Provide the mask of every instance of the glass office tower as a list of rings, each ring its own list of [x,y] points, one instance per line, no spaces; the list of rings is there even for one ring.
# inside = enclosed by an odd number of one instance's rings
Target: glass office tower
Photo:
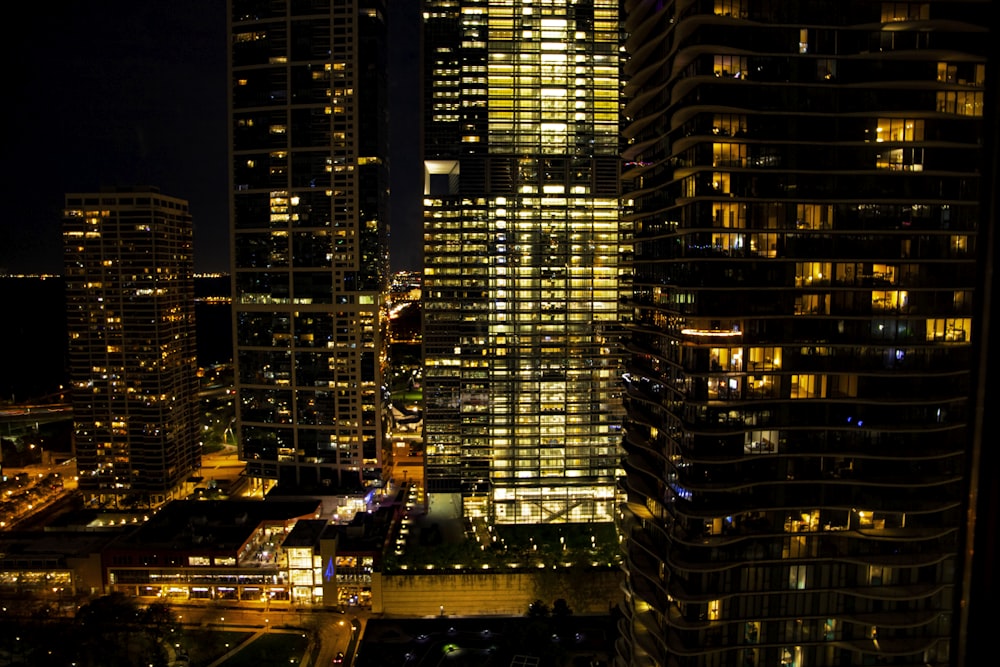
[[[426,479],[432,507],[450,507],[466,517],[482,517],[494,523],[525,524],[613,520],[619,455],[621,370],[617,350],[620,221],[618,196],[619,33],[617,0],[426,0],[424,4],[424,314]]]
[[[239,447],[250,477],[284,486],[360,493],[379,484],[386,419],[383,380],[386,358],[387,214],[387,124],[384,2],[377,0],[230,0],[231,75],[232,267]]]
[[[621,520],[627,571],[627,613],[617,664],[639,666],[950,665],[967,504],[977,238],[981,225],[980,170],[988,2],[798,2],[625,0],[625,196],[634,203],[634,282],[626,398],[626,503]]]
[[[187,481],[201,466],[193,275],[193,226],[186,201],[161,194],[155,187],[105,189],[97,193],[66,194],[62,231],[69,345],[69,371],[74,422],[74,438],[80,490],[86,502],[111,507],[155,507],[171,499],[185,497],[193,488]]]

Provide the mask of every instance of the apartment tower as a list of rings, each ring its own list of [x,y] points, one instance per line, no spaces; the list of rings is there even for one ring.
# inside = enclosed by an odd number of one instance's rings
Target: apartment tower
[[[631,202],[635,244],[624,440],[627,500],[621,519],[627,578],[627,605],[618,664],[640,666],[950,665],[960,647],[951,639],[958,617],[969,493],[970,398],[976,349],[977,233],[984,224],[980,203],[988,2],[800,2],[625,0],[625,199]]]
[[[155,187],[105,189],[96,193],[66,194],[62,228],[69,350],[69,371],[79,485],[86,502],[113,507],[156,507],[171,499],[183,497],[192,490],[188,480],[201,466],[198,411],[193,278],[193,227],[186,201],[161,194]]]
[[[268,486],[362,493],[380,484],[386,418],[382,384],[386,360],[387,214],[387,139],[385,9],[383,0],[229,0],[230,66],[230,125],[233,316],[239,452],[250,476]]]
[[[617,353],[619,258],[619,29],[617,0],[424,0],[424,373],[426,477],[431,508],[499,524],[613,521],[620,456],[620,357]]]

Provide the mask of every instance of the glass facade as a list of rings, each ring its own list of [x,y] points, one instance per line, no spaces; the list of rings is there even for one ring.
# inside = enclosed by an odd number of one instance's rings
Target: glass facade
[[[79,488],[88,503],[110,506],[154,507],[191,492],[185,483],[200,467],[193,278],[193,226],[186,201],[160,194],[155,188],[118,189],[92,193],[66,195],[62,230],[66,287],[70,375]]]
[[[620,663],[638,666],[951,665],[967,505],[977,240],[984,219],[979,202],[987,32],[982,26],[983,2],[663,2],[625,1],[626,51],[624,183],[635,237],[625,427],[626,503],[619,518],[628,575]]]
[[[232,266],[239,448],[250,476],[280,484],[354,492],[380,483],[387,403],[382,392],[386,364],[387,210],[387,124],[384,2],[378,0],[230,1],[231,68]]]
[[[450,496],[463,515],[512,524],[613,520],[621,433],[618,284],[621,270],[618,186],[619,34],[617,1],[431,0],[425,1],[424,378],[427,489],[432,498]]]

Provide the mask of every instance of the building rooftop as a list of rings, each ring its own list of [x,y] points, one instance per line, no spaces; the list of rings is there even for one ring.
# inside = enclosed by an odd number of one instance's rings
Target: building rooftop
[[[116,533],[100,532],[54,531],[15,531],[0,533],[0,568],[19,567],[18,560],[29,559],[35,561],[42,559],[86,558],[100,551],[116,537]]]
[[[393,528],[393,523],[397,513],[393,506],[383,506],[372,512],[358,512],[349,524],[331,524],[324,535],[325,539],[337,535],[339,552],[359,552],[364,551],[382,553]]]
[[[316,546],[323,535],[324,531],[329,523],[327,520],[319,519],[304,519],[298,521],[282,542],[283,547],[288,548],[312,548]]]
[[[232,550],[240,548],[260,525],[266,523],[281,523],[299,519],[310,519],[319,515],[321,503],[315,500],[284,501],[278,500],[234,500],[200,501],[178,500],[168,504],[139,528],[129,533],[116,542],[116,547],[162,548],[176,550],[205,548]]]

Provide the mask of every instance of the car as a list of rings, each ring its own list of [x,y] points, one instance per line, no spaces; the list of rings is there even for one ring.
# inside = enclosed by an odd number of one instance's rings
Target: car
[[[339,651],[333,659],[332,664],[335,665],[342,665],[344,658],[344,653]]]

